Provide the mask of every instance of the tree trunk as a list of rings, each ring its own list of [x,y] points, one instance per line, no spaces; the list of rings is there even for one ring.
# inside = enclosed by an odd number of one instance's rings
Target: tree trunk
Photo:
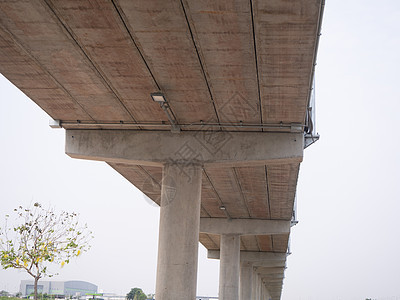
[[[37,300],[38,299],[37,295],[38,297],[37,293],[38,295],[37,291],[37,288],[39,277],[35,277],[34,282],[34,300]]]

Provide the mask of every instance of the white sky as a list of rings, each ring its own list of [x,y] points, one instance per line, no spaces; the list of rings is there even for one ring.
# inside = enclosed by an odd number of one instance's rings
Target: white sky
[[[399,59],[400,51],[400,2],[395,0],[367,1],[334,0],[326,3],[316,76],[317,127],[322,139],[307,149],[300,173],[297,191],[299,223],[291,234],[293,254],[289,257],[282,300],[353,300],[371,297],[381,300],[400,299],[399,271],[400,267],[400,244],[397,218],[400,213],[400,162],[399,153],[400,135],[396,128],[400,125]],[[137,189],[104,163],[71,159],[64,154],[64,130],[55,130],[48,127],[48,116],[0,75],[0,217],[20,204],[25,205],[35,201],[61,209],[78,212],[96,235],[91,251],[62,269],[56,280],[85,280],[96,284],[105,292],[125,294],[133,287],[140,287],[147,293],[154,292],[157,254],[159,209],[148,203]],[[198,283],[198,295],[216,296],[218,291],[219,262],[208,260],[204,248],[200,245]],[[20,279],[30,279],[25,273],[0,269],[0,290],[18,291]]]

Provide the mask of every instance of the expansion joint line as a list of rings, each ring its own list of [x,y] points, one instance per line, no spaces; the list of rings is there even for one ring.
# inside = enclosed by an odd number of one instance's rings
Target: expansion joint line
[[[135,47],[141,58],[149,73],[152,78],[155,85],[158,90],[158,91],[162,91],[162,88],[151,69],[149,64],[148,64],[146,59],[140,48],[127,24],[128,24],[128,22],[124,13],[123,12],[122,8],[117,4],[115,0],[111,0],[112,4],[113,4],[114,8],[119,16],[122,23],[125,29],[129,36],[131,41]],[[177,119],[171,107],[169,106],[168,108],[172,115],[173,119],[177,120]]]
[[[196,43],[194,36],[187,13],[183,0],[180,0],[182,8],[188,28],[196,53],[199,62],[203,77],[205,81],[210,97],[213,107],[217,120],[218,124],[220,121],[218,114],[213,96],[209,82],[201,59],[200,52]]]
[[[105,85],[114,95],[118,101],[118,102],[123,108],[135,123],[136,122],[135,118],[124,103],[123,104],[122,98],[117,91],[109,81],[106,76],[101,70],[101,69],[94,61],[85,50],[83,46],[79,42],[72,29],[68,27],[66,23],[59,17],[56,10],[52,4],[50,0],[43,0],[54,15],[63,28],[68,34],[71,39],[73,40],[87,60],[91,65],[101,80]]]
[[[258,62],[257,49],[256,34],[256,30],[255,26],[256,26],[254,19],[254,15],[253,2],[252,0],[249,0],[250,10],[251,15],[252,33],[253,39],[254,55],[256,71],[257,85],[259,103],[260,115],[261,124],[263,124],[262,104],[261,95],[260,82],[259,69]],[[264,131],[263,128],[262,131]]]

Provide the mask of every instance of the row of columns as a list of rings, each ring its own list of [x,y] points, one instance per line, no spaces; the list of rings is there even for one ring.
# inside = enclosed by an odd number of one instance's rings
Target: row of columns
[[[156,300],[163,300],[175,299],[180,300],[195,299],[196,293],[198,250],[198,239],[200,231],[200,195],[202,167],[194,165],[186,166],[172,164],[164,166],[161,194],[160,224],[156,292]],[[262,279],[268,275],[265,271],[254,267],[258,266],[273,267],[277,265],[281,267],[282,274],[285,260],[284,254],[274,259],[270,259],[268,263],[254,256],[255,263],[247,260],[245,256],[241,261],[240,240],[240,233],[221,233],[219,257],[220,261],[219,300],[251,299],[260,300],[270,300],[271,296],[267,289],[267,283]]]

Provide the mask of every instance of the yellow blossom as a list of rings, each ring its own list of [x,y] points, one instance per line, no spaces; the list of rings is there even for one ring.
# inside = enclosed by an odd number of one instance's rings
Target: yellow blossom
[[[19,258],[16,258],[16,264],[19,265]]]
[[[36,260],[36,263],[38,263],[40,259],[39,256]]]
[[[63,260],[61,263],[61,267],[64,267],[65,263]]]
[[[8,258],[9,257],[8,254],[4,254],[4,258]]]
[[[24,267],[27,267],[28,266],[28,262],[25,260],[24,261]]]
[[[78,250],[77,252],[77,256],[79,256],[81,254],[81,250]]]

